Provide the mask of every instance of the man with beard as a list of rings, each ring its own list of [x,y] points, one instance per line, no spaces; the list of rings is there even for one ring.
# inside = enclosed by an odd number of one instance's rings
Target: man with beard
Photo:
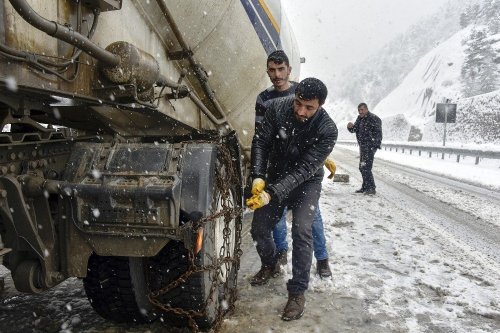
[[[290,80],[290,76],[292,68],[289,64],[289,59],[283,50],[278,50],[271,53],[267,59],[267,73],[273,85],[262,92],[257,96],[255,111],[256,111],[255,126],[256,129],[264,118],[267,108],[274,99],[294,95],[298,83]],[[319,207],[317,203],[314,215],[312,229],[314,253],[317,263],[316,267],[318,275],[322,278],[326,278],[332,276],[328,260],[328,252],[326,246],[326,239],[324,233],[323,221]],[[273,230],[273,237],[277,249],[279,265],[286,265],[288,247],[286,218],[287,210],[285,206],[282,217],[279,222]],[[262,179],[257,179],[253,181],[252,192],[256,192],[265,185]],[[325,165],[332,174],[328,178],[332,178],[335,171],[335,165],[332,159],[327,158]],[[277,265],[275,275],[279,274],[279,266]]]
[[[327,88],[319,79],[307,78],[297,85],[295,95],[284,98],[274,99],[267,108],[264,118],[257,129],[252,142],[251,173],[253,179],[263,179],[265,185],[245,202],[250,209],[255,210],[252,225],[251,233],[261,260],[261,269],[251,280],[251,285],[263,285],[272,277],[278,260],[276,247],[271,235],[271,231],[281,218],[285,207],[291,209],[293,214],[292,227],[293,250],[292,255],[292,278],[287,282],[288,300],[282,315],[283,320],[292,320],[300,318],[304,312],[305,300],[304,294],[308,287],[312,255],[312,223],[321,190],[321,185],[324,174],[322,166],[334,147],[338,133],[336,126],[322,106],[326,100]]]

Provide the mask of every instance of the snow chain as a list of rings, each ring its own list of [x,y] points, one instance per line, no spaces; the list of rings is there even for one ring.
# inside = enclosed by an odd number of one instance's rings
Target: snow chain
[[[189,267],[187,271],[166,286],[156,291],[150,293],[149,299],[152,304],[166,312],[174,313],[177,316],[186,317],[191,332],[200,332],[195,318],[205,316],[209,306],[214,300],[214,293],[219,287],[224,286],[228,293],[225,297],[228,306],[220,304],[217,310],[216,318],[213,325],[212,330],[216,333],[221,326],[224,313],[234,311],[234,306],[237,296],[237,274],[234,274],[233,282],[228,278],[225,282],[221,282],[216,277],[219,275],[222,265],[230,264],[235,265],[236,272],[239,270],[240,258],[242,254],[241,245],[241,235],[242,225],[241,221],[235,224],[235,251],[231,255],[229,247],[229,238],[231,233],[230,224],[232,220],[240,217],[244,209],[238,205],[234,207],[229,206],[231,184],[240,186],[241,178],[239,174],[238,162],[239,156],[236,156],[236,161],[232,156],[230,150],[223,144],[217,142],[218,158],[222,164],[220,168],[216,168],[216,175],[215,184],[221,196],[222,206],[221,210],[199,220],[191,225],[191,231],[195,234],[209,222],[224,216],[223,245],[220,250],[217,262],[211,265],[202,266],[195,264],[195,255],[192,249],[188,249],[188,253]],[[209,271],[213,279],[208,298],[204,306],[200,311],[188,310],[162,303],[157,299],[182,284],[193,274]],[[226,170],[225,175],[220,171]]]

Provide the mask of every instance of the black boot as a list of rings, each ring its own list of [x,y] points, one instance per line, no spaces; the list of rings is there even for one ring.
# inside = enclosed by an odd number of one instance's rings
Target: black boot
[[[289,321],[298,319],[302,316],[304,312],[305,302],[305,298],[304,294],[289,294],[288,301],[284,309],[282,316],[282,320]]]
[[[376,194],[376,190],[373,188],[371,189],[369,189],[364,192],[365,195],[374,195]]]
[[[277,257],[278,265],[285,266],[287,265],[287,250],[282,250],[278,252]]]
[[[281,271],[279,263],[277,263],[273,266],[262,266],[258,272],[254,275],[250,281],[251,286],[261,286],[267,283],[269,280],[271,278],[279,276],[281,273]]]
[[[326,259],[317,261],[317,274],[322,278],[327,278],[332,276],[332,273],[329,266],[328,259],[329,258]]]
[[[257,286],[266,284],[269,280],[271,278],[272,278],[275,273],[275,267],[267,266],[262,266],[258,273],[255,274],[252,278],[250,282],[251,285]],[[274,265],[278,267],[280,266],[278,265]]]

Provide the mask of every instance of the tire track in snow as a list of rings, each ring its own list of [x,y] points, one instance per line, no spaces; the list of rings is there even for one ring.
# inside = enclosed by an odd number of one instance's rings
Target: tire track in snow
[[[374,175],[378,185],[377,196],[381,196],[392,202],[399,208],[407,212],[418,222],[424,225],[438,234],[445,240],[473,258],[483,266],[498,275],[500,274],[500,228],[496,225],[485,222],[466,212],[454,209],[444,202],[435,199],[404,184],[399,183],[385,177],[381,177],[381,174],[400,173],[405,171],[399,166],[394,166],[387,162],[381,162],[376,159],[374,165]],[[346,149],[340,149],[342,154],[335,154],[335,159],[341,167],[347,170],[356,180],[361,179],[357,163],[357,153]],[[413,177],[421,177],[433,181],[436,176],[424,177],[427,176],[423,173],[419,175],[414,174]],[[465,191],[470,184],[461,188]],[[447,180],[445,184],[451,186]]]

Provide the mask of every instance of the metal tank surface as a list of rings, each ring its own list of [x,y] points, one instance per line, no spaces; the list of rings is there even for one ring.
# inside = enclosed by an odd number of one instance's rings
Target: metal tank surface
[[[0,257],[11,272],[16,288],[23,292],[37,293],[52,287],[70,277],[81,277],[92,306],[103,317],[116,322],[149,322],[160,318],[171,325],[191,327],[193,331],[217,328],[225,314],[232,309],[236,296],[236,283],[239,266],[245,166],[253,134],[255,98],[269,83],[265,68],[267,53],[283,48],[289,55],[295,74],[299,73],[299,54],[290,26],[278,0],[148,0],[29,0],[0,0],[0,172]]]

